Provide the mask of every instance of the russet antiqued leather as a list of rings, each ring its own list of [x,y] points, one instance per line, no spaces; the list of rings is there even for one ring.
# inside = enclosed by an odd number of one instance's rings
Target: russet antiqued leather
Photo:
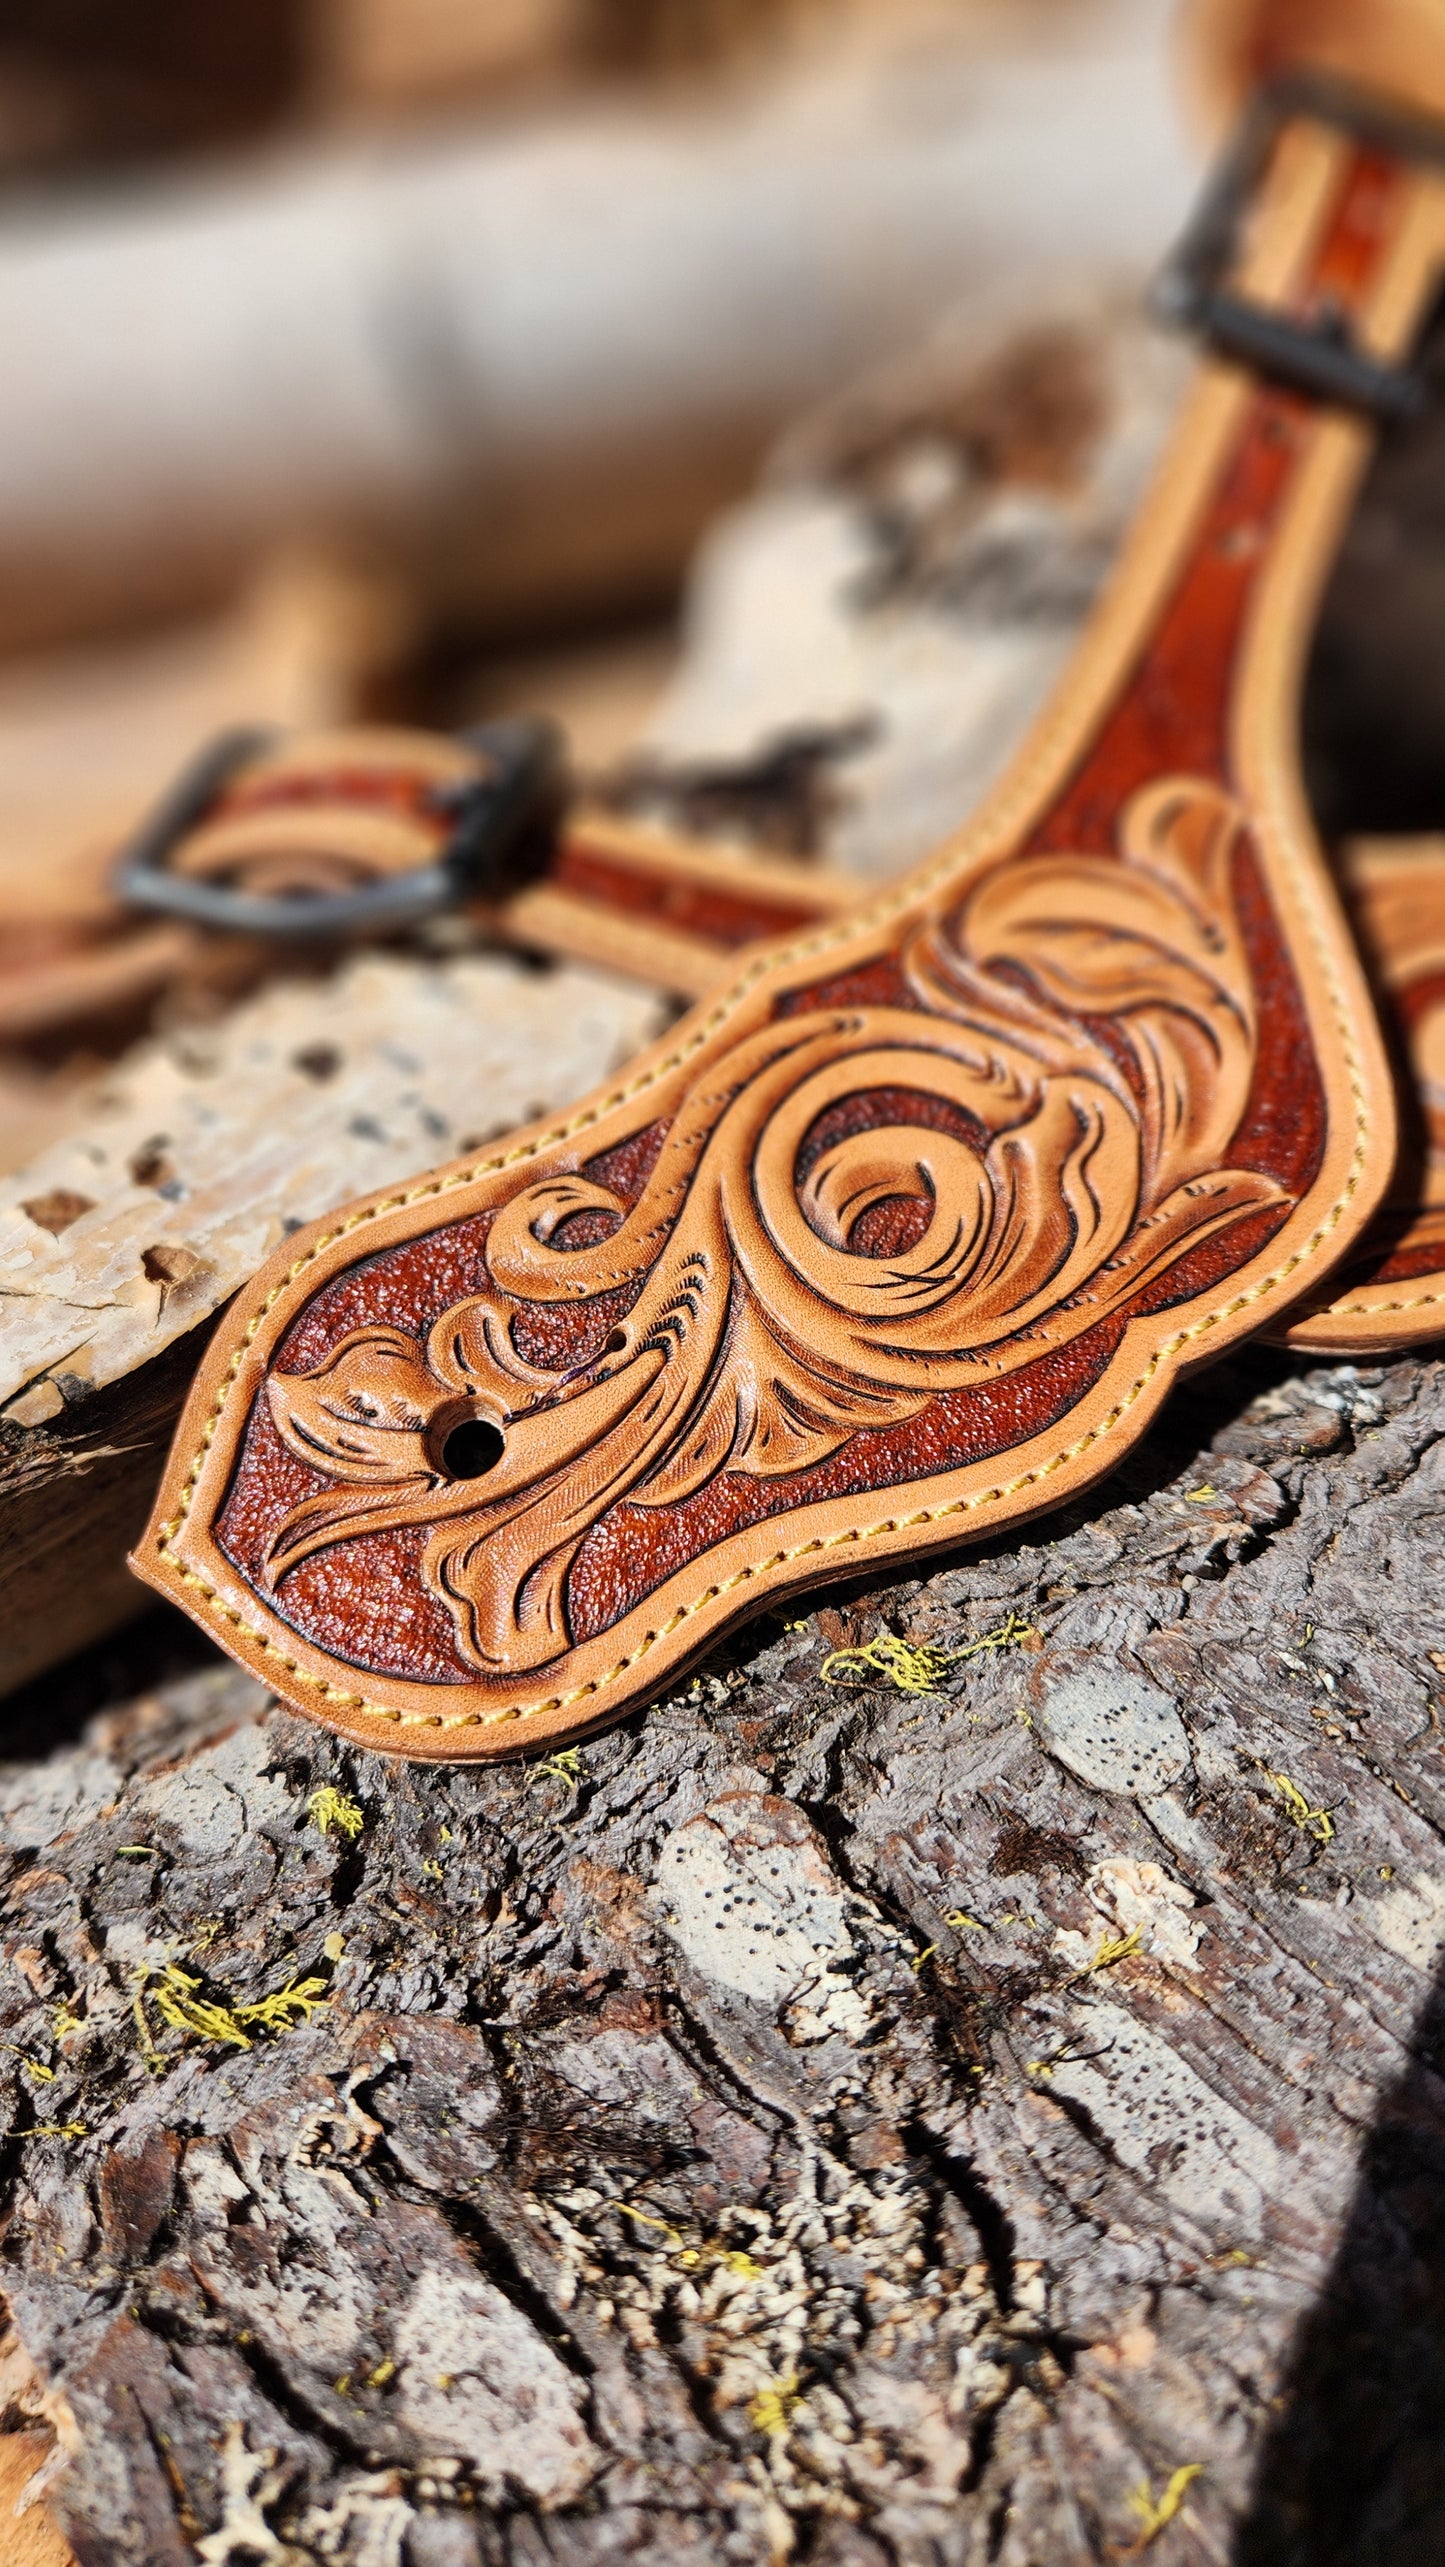
[[[1371,442],[1365,425],[1224,366],[1209,365],[1070,681],[1004,784],[962,837],[885,896],[752,955],[661,1044],[568,1117],[302,1231],[239,1298],[202,1367],[135,1567],[298,1706],[363,1743],[428,1758],[498,1755],[580,1734],[659,1690],[732,1622],[827,1576],[896,1564],[1012,1524],[1099,1479],[1147,1424],[1179,1371],[1286,1317],[1361,1240],[1394,1164],[1392,1092],[1366,988],[1305,812],[1292,741],[1300,671],[1320,588]],[[1299,117],[1274,153],[1240,284],[1285,315],[1333,302],[1380,358],[1407,351],[1445,260],[1445,189],[1438,175]]]

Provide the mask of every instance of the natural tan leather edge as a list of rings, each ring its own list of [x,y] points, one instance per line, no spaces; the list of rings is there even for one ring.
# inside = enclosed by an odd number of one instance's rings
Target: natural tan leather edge
[[[1398,1076],[1410,1099],[1414,1129],[1381,1226],[1365,1241],[1366,1257],[1352,1264],[1346,1287],[1300,1317],[1287,1333],[1287,1341],[1301,1352],[1355,1357],[1395,1352],[1445,1336],[1445,1082],[1441,1076],[1445,1029],[1445,837],[1363,842],[1343,852],[1342,870],[1358,933],[1375,977],[1380,1007],[1394,1024],[1399,1051]],[[1384,1279],[1370,1279],[1371,1261]]]

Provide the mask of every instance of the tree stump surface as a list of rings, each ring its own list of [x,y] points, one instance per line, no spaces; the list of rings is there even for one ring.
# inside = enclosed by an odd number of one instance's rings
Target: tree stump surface
[[[742,1633],[687,1687],[575,1753],[476,1771],[367,1758],[291,1715],[164,1615],[13,1703],[4,1734],[0,2116],[7,2194],[1,2387],[10,2423],[55,2435],[44,2489],[82,2567],[565,2567],[809,2560],[819,2567],[1050,2567],[1141,2556],[1242,2567],[1366,2567],[1445,2560],[1445,1729],[1445,1366],[1317,1366],[1256,1346],[1184,1388],[1147,1440],[1087,1503],[897,1584],[843,1589]],[[937,414],[911,427],[887,494],[876,442],[845,490],[766,494],[724,547],[797,539],[828,573],[812,629],[854,627],[856,650],[802,750],[735,779],[830,845],[908,789],[918,829],[949,788],[942,749],[922,785],[901,752],[917,690],[992,649],[1013,701],[1033,682],[991,606],[1001,586],[1052,653],[1104,550],[1098,474],[1062,496],[944,485]],[[874,713],[884,745],[826,753],[826,721]],[[1005,724],[982,679],[955,761]],[[1039,586],[1072,526],[1074,570]]]

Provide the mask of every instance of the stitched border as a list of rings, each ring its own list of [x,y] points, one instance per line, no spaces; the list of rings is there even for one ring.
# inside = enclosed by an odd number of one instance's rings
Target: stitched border
[[[1367,1318],[1389,1316],[1437,1306],[1445,1305],[1445,1291],[1433,1291],[1402,1300],[1339,1302],[1321,1308],[1299,1323],[1300,1338],[1317,1321],[1324,1322],[1356,1316]]]
[[[534,1142],[446,1177],[434,1177],[357,1211],[322,1235],[288,1268],[255,1311],[222,1377],[179,1499],[177,1514],[162,1527],[157,1551],[179,1577],[297,1683],[338,1707],[396,1727],[450,1730],[482,1729],[548,1716],[599,1696],[632,1670],[658,1642],[737,1588],[801,1559],[942,1523],[1001,1505],[1081,1458],[1115,1431],[1162,1369],[1220,1325],[1275,1293],[1318,1254],[1338,1226],[1363,1181],[1372,1127],[1364,1075],[1326,921],[1317,899],[1310,899],[1311,938],[1331,1007],[1354,1108],[1354,1142],[1345,1182],[1312,1234],[1281,1265],[1159,1346],[1107,1415],[1081,1437],[1009,1481],[938,1505],[810,1539],[743,1566],[680,1607],[605,1673],[568,1692],[490,1712],[417,1713],[379,1704],[313,1674],[220,1596],[219,1590],[182,1562],[170,1546],[188,1515],[198,1477],[249,1346],[272,1308],[299,1275],[338,1239],[393,1210],[438,1197],[551,1149],[657,1083],[690,1058],[764,974],[851,938],[839,929],[806,937],[748,968],[683,1046],[643,1075]],[[867,920],[847,922],[851,933],[914,903],[938,870],[951,870],[953,859],[941,855],[918,882],[872,906]]]
[[[178,1502],[178,1511],[161,1529],[157,1556],[292,1679],[327,1703],[394,1727],[449,1730],[486,1729],[554,1714],[601,1695],[628,1673],[660,1641],[736,1588],[800,1559],[918,1529],[1002,1505],[1076,1460],[1112,1435],[1162,1369],[1228,1319],[1274,1294],[1319,1253],[1344,1216],[1363,1179],[1371,1127],[1363,1071],[1324,919],[1312,901],[1312,937],[1345,1062],[1354,1112],[1354,1143],[1345,1184],[1309,1238],[1278,1269],[1161,1344],[1106,1416],[1080,1438],[1014,1479],[945,1504],[811,1539],[744,1566],[690,1600],[606,1672],[569,1692],[495,1711],[458,1714],[407,1712],[334,1685],[298,1663],[170,1548],[189,1514],[196,1483],[245,1357],[265,1318],[298,1277],[338,1240],[395,1210],[448,1194],[561,1145],[684,1066],[767,973],[824,952],[917,902],[938,876],[952,871],[957,858],[942,852],[920,880],[870,906],[866,916],[805,937],[749,966],[686,1041],[643,1074],[526,1145],[445,1176],[435,1176],[359,1209],[318,1237],[285,1271],[252,1315],[219,1384]]]
[[[1187,1345],[1275,1290],[1315,1254],[1341,1218],[1361,1179],[1368,1123],[1362,1102],[1356,1116],[1356,1149],[1348,1182],[1315,1233],[1281,1268],[1162,1344],[1105,1418],[1076,1441],[1009,1482],[938,1506],[813,1538],[743,1567],[680,1607],[605,1673],[563,1694],[494,1711],[456,1714],[406,1712],[341,1689],[301,1666],[236,1609],[223,1604],[218,1591],[197,1573],[183,1568],[163,1539],[160,1556],[174,1560],[181,1583],[197,1591],[295,1680],[325,1700],[369,1718],[405,1728],[456,1730],[490,1728],[553,1714],[600,1695],[637,1665],[656,1644],[738,1587],[800,1559],[943,1522],[1001,1504],[1077,1460],[1116,1429],[1158,1373]]]

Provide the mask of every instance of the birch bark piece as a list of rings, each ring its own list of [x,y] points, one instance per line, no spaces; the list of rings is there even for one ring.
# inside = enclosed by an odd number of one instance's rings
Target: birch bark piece
[[[1004,767],[1060,675],[1150,477],[1189,367],[1187,352],[1143,323],[1137,287],[1038,297],[1026,321],[989,325],[958,311],[906,358],[879,369],[791,433],[760,493],[724,517],[703,546],[691,585],[683,663],[643,733],[643,747],[665,766],[744,767],[768,744],[794,737],[833,744],[822,836],[830,861],[864,881],[905,871],[965,817]]]

